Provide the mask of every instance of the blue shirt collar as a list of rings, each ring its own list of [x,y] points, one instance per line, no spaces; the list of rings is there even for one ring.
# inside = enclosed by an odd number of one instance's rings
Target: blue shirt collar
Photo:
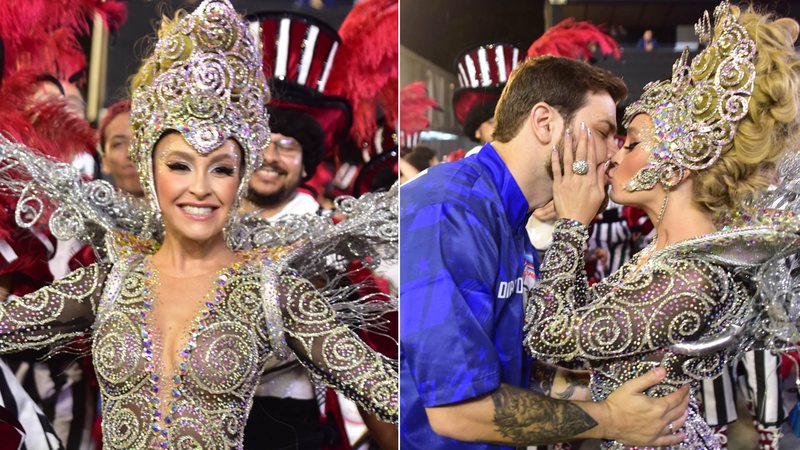
[[[492,181],[496,187],[505,211],[509,224],[517,230],[526,226],[529,215],[528,211],[529,205],[520,188],[505,164],[491,143],[486,143],[475,157],[485,166],[491,175]]]

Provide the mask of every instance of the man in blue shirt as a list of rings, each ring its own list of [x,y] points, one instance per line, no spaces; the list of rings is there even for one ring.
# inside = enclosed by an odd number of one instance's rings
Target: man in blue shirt
[[[562,150],[565,128],[578,131],[577,123],[592,130],[599,161],[605,162],[616,148],[613,138],[616,127],[616,105],[626,94],[625,84],[611,73],[574,60],[546,57],[526,61],[513,72],[497,106],[494,142],[486,144],[478,155],[428,169],[401,189],[401,447],[405,449],[498,449],[513,446],[544,444],[580,438],[613,438],[631,445],[668,445],[680,442],[683,436],[670,434],[682,424],[688,401],[687,388],[660,399],[649,398],[640,393],[663,379],[663,368],[626,384],[602,403],[556,400],[528,388],[532,361],[523,351],[524,293],[536,279],[539,259],[524,230],[530,212],[552,200],[552,173],[549,166],[551,150]],[[551,385],[551,380],[538,379],[536,385]]]

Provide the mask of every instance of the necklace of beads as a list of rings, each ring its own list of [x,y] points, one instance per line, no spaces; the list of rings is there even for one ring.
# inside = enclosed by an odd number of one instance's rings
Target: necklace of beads
[[[179,401],[182,395],[182,385],[189,366],[189,359],[196,346],[197,336],[208,326],[207,322],[218,305],[226,296],[226,288],[228,281],[240,268],[240,263],[235,263],[220,270],[215,278],[211,290],[207,292],[202,306],[192,323],[186,345],[180,352],[180,357],[176,372],[173,376],[173,387],[170,394],[171,400],[168,414],[164,415],[162,424],[161,398],[159,396],[161,379],[156,369],[157,365],[153,358],[156,347],[148,318],[153,309],[155,298],[155,293],[159,284],[159,278],[157,269],[147,257],[144,262],[145,272],[145,284],[143,292],[143,309],[141,313],[139,322],[143,346],[143,355],[147,377],[151,385],[151,395],[150,400],[152,417],[151,424],[151,431],[156,436],[157,448],[165,449],[169,447],[168,440],[168,430],[173,421],[173,416],[177,411]]]

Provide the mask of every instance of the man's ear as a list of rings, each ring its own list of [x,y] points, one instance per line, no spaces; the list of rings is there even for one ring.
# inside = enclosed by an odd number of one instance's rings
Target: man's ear
[[[554,141],[557,131],[557,122],[560,121],[560,116],[549,104],[542,102],[538,102],[531,110],[529,114],[528,121],[531,131],[540,143],[544,145],[551,145]]]

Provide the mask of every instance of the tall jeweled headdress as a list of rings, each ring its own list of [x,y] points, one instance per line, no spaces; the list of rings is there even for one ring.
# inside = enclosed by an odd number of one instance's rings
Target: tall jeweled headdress
[[[715,8],[713,28],[707,11],[694,28],[702,43],[709,43],[707,47],[688,64],[688,49],[683,53],[673,66],[672,79],[647,84],[641,98],[626,109],[623,121],[628,125],[636,114],[645,113],[651,116],[654,124],[652,144],[648,166],[641,169],[626,186],[627,191],[650,190],[660,181],[667,188],[672,187],[681,179],[686,170],[695,171],[707,168],[718,159],[724,147],[732,141],[739,121],[747,114],[754,85],[756,46],[744,27],[738,23],[726,0]]]
[[[227,138],[233,138],[242,146],[244,160],[243,173],[237,199],[244,197],[250,177],[257,166],[261,152],[269,143],[268,119],[265,107],[265,79],[261,70],[262,58],[243,18],[237,14],[228,0],[205,0],[193,13],[180,17],[174,27],[158,41],[153,52],[143,64],[152,81],[138,86],[132,94],[131,126],[135,137],[129,153],[137,166],[144,192],[151,202],[154,211],[158,211],[154,185],[152,157],[155,144],[166,131],[178,131],[200,154],[207,154],[218,148]],[[238,201],[233,210],[238,208]]]

